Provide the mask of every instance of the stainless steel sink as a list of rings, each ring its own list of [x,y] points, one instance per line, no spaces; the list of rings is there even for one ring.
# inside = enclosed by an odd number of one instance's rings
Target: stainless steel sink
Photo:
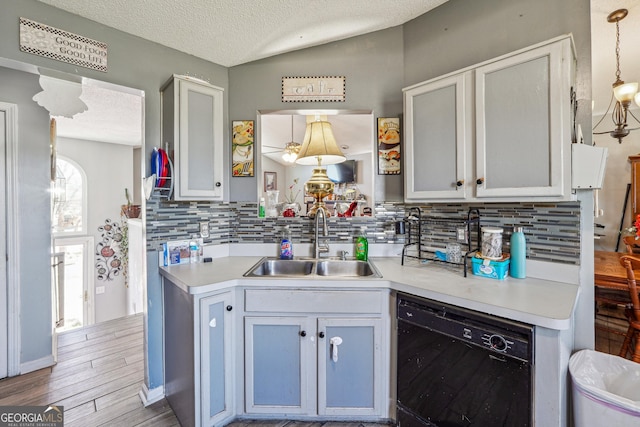
[[[371,262],[354,260],[326,259],[305,259],[283,260],[276,258],[265,257],[244,274],[245,277],[262,277],[266,276],[279,277],[307,277],[311,276],[334,277],[361,277],[374,278],[381,277],[381,275]]]
[[[314,262],[305,260],[286,260],[265,258],[253,267],[245,276],[305,276],[311,274],[314,268]]]
[[[369,262],[356,260],[328,260],[324,261],[318,261],[316,264],[316,274],[320,276],[331,276],[350,277],[354,276],[359,277],[379,277],[379,273],[375,269]]]

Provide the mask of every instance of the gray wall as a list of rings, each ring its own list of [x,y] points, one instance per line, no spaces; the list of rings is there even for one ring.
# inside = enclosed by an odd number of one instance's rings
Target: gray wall
[[[66,74],[85,77],[131,87],[145,92],[145,153],[143,157],[143,176],[146,176],[151,150],[160,143],[160,101],[159,88],[174,74],[187,74],[201,78],[225,89],[225,113],[228,101],[228,69],[183,53],[124,33],[33,0],[0,0],[0,64],[17,61],[17,66],[23,63],[59,72],[61,79]],[[28,297],[21,322],[23,354],[23,362],[35,360],[51,353],[51,339],[50,300],[49,244],[35,245],[31,244],[47,238],[49,231],[35,227],[21,229],[20,242],[27,242],[28,254],[23,259],[21,291],[24,298]],[[19,17],[23,17],[107,43],[108,47],[108,73],[86,69],[19,51]],[[30,100],[34,88],[19,87],[17,76],[1,80],[0,87],[7,84],[7,90],[0,90],[0,100],[11,102],[8,94],[19,93],[26,107],[18,112],[21,120],[30,120],[38,124],[20,126],[30,132],[42,126],[44,134],[41,150],[46,150],[46,156],[39,151],[30,152],[23,157],[20,166],[37,176],[48,171],[48,114]],[[151,389],[162,385],[161,321],[162,323],[160,278],[156,266],[148,272],[147,295],[148,314],[147,323],[148,353],[147,384]],[[45,194],[49,184],[47,180],[20,190],[19,199],[31,204],[24,222],[32,216],[41,222],[49,216],[48,200],[46,205],[32,197],[32,193]],[[39,308],[34,301],[40,301],[48,307],[37,312],[43,314],[43,318],[28,316]],[[37,139],[20,135],[18,144],[28,146]],[[225,127],[225,139],[228,139],[229,129]],[[223,122],[228,122],[226,113]]]
[[[230,120],[256,119],[257,110],[282,109],[371,109],[376,117],[402,117],[403,64],[402,51],[402,26],[294,52],[230,68],[229,75],[229,114]],[[346,76],[346,102],[287,103],[281,101],[281,78],[287,76]],[[402,176],[376,176],[376,202],[403,200]],[[257,201],[257,178],[231,178],[231,201]]]
[[[36,361],[51,356],[52,344],[52,320],[50,258],[51,241],[50,222],[44,221],[50,214],[50,198],[48,190],[50,182],[49,167],[49,113],[30,99],[41,90],[37,76],[32,74],[0,67],[0,101],[17,104],[18,108],[17,177],[18,238],[20,243],[19,263],[20,293],[21,363]],[[8,253],[9,258],[15,254]]]

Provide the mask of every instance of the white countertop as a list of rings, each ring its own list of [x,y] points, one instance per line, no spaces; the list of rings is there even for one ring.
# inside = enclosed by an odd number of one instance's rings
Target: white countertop
[[[451,304],[490,314],[556,330],[569,329],[579,293],[578,285],[534,278],[497,280],[474,276],[470,273],[465,278],[460,270],[430,265],[402,266],[399,257],[370,258],[383,278],[306,278],[302,280],[293,278],[273,277],[258,278],[242,276],[263,257],[258,256],[214,258],[211,263],[187,264],[160,268],[161,274],[189,294],[200,294],[217,291],[236,286],[276,287],[341,288],[386,288]]]

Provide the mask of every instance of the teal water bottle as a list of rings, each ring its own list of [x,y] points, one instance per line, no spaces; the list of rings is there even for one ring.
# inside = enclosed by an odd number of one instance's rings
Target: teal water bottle
[[[515,226],[510,239],[510,276],[516,278],[526,278],[526,241],[521,226]]]

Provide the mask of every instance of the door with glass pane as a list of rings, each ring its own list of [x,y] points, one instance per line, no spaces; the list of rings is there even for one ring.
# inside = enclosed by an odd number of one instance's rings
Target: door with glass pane
[[[61,238],[54,239],[53,275],[54,285],[54,300],[56,327],[58,331],[67,330],[88,325],[93,323],[93,313],[89,291],[94,287],[89,285],[94,277],[90,274],[89,265],[91,258],[90,248],[94,248],[93,237],[89,236]]]
[[[54,252],[52,256],[52,281],[56,330],[61,331],[93,324],[92,294],[93,286],[93,276],[90,272],[92,249],[94,245],[94,237],[87,235],[86,224],[86,175],[80,166],[69,159],[58,157],[56,167],[56,175],[52,190],[52,231],[54,238]]]

